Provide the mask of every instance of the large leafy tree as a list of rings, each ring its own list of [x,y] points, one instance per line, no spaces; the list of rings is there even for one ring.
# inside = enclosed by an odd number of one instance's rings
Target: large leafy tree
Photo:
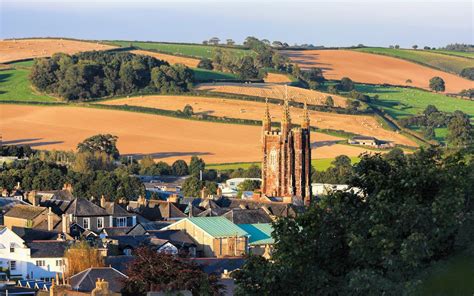
[[[441,92],[445,90],[445,84],[444,80],[440,77],[436,76],[436,77],[431,78],[429,82],[429,86],[431,90],[433,90],[437,92],[441,91]]]
[[[461,111],[455,111],[448,125],[448,132],[447,139],[449,143],[453,146],[459,147],[463,147],[474,144],[474,130],[472,125],[471,125],[469,116]]]
[[[111,156],[116,159],[120,156],[119,152],[116,146],[116,143],[119,137],[109,134],[100,134],[89,137],[82,142],[77,145],[78,152],[88,152],[92,153],[99,152],[103,152]]]
[[[432,262],[453,253],[456,249],[472,244],[473,206],[469,196],[474,195],[472,154],[454,153],[444,156],[440,150],[419,150],[412,155],[405,155],[397,151],[387,156],[377,155],[371,156],[365,155],[354,168],[354,174],[348,184],[362,189],[362,195],[346,192],[335,192],[310,207],[307,212],[294,219],[280,219],[274,225],[275,248],[271,262],[263,259],[248,260],[241,271],[235,273],[237,285],[236,295],[255,295],[258,291],[262,295],[399,295],[409,292],[411,287],[417,286],[416,276]]]
[[[212,275],[209,276],[196,265],[184,259],[169,254],[161,253],[146,247],[141,247],[135,251],[135,258],[128,267],[128,273],[129,277],[124,281],[123,295],[131,295],[135,296],[144,295],[148,292],[169,292],[187,290],[191,291],[193,295],[219,295],[222,288],[217,282],[217,278]]]

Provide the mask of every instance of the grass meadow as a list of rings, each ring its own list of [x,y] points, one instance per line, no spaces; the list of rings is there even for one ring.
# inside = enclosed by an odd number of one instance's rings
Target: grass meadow
[[[241,168],[244,169],[248,169],[250,166],[255,165],[259,166],[262,164],[259,162],[244,162],[240,163],[234,163],[212,164],[207,164],[206,167],[208,169],[213,169],[222,171],[227,170],[233,170]],[[312,166],[318,171],[323,171],[327,169],[331,166],[331,162],[335,160],[332,158],[327,158],[325,159],[313,159],[311,162]],[[350,157],[353,164],[354,164],[360,161],[360,157]]]
[[[36,102],[53,102],[57,100],[54,97],[36,92],[32,87],[28,78],[29,73],[29,69],[32,65],[34,61],[24,61],[11,64],[12,68],[7,70],[0,71],[0,101],[13,101]]]
[[[390,56],[403,59],[425,65],[442,70],[443,71],[459,74],[464,68],[470,67],[474,67],[474,55],[471,53],[461,53],[449,51],[436,51],[420,50],[396,49],[372,47],[360,48],[354,50],[362,52],[378,54]]]
[[[192,69],[192,72],[193,70],[195,80],[199,82],[199,81],[220,80],[236,80],[238,79],[237,75],[230,73],[215,71],[197,68]]]
[[[214,53],[217,49],[221,49],[224,51],[230,51],[234,55],[238,56],[242,56],[250,54],[254,54],[250,50],[237,48],[230,48],[214,46],[195,44],[162,43],[156,42],[113,41],[108,41],[107,43],[113,44],[124,47],[132,45],[139,48],[147,50],[156,50],[164,53],[175,54],[186,56],[201,58],[213,58]]]

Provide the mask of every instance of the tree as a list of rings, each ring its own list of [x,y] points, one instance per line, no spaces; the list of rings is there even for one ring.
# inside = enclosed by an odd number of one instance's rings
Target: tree
[[[183,160],[176,160],[172,165],[172,171],[173,175],[178,176],[183,176],[188,175],[189,172],[187,163]]]
[[[203,187],[203,182],[199,180],[198,176],[192,175],[186,179],[183,184],[182,191],[183,191],[183,195],[187,197],[199,197],[200,195],[200,191]]]
[[[251,165],[245,172],[244,177],[249,178],[261,178],[261,169],[259,166],[255,165]]]
[[[465,215],[472,215],[472,205],[469,201],[474,189],[471,181],[473,164],[465,160],[466,154],[459,153],[443,155],[441,149],[418,150],[412,155],[395,154],[387,157],[380,155],[363,155],[360,162],[355,166],[354,174],[348,184],[362,189],[361,195],[349,192],[336,191],[325,197],[321,197],[319,202],[310,206],[305,213],[294,218],[279,218],[273,225],[274,248],[271,262],[261,258],[248,259],[240,271],[231,274],[236,280],[236,295],[273,295],[314,295],[315,290],[320,295],[397,295],[412,294],[409,289],[417,284],[419,274],[432,263],[455,252],[455,245],[469,230],[461,234],[464,228],[472,225]],[[473,243],[472,236],[462,243],[463,248]]]
[[[349,78],[347,77],[343,77],[340,82],[340,83],[337,84],[337,89],[343,91],[350,91],[354,90],[354,85],[353,81]]]
[[[221,40],[217,37],[211,37],[213,38],[209,39],[209,43],[214,45],[218,45],[220,41]]]
[[[413,45],[412,47],[415,51],[418,47],[418,45]]]
[[[434,128],[432,127],[434,126],[427,126],[422,128],[422,132],[425,139],[432,140],[436,137]]]
[[[349,108],[353,110],[357,110],[361,105],[361,103],[359,101],[355,100],[351,101],[350,102],[348,105]]]
[[[190,105],[188,104],[187,103],[183,109],[183,114],[189,117],[190,117],[194,114],[193,107]]]
[[[333,96],[327,96],[326,98],[325,105],[329,107],[334,107],[334,101],[332,97]]]
[[[85,241],[78,241],[72,245],[67,249],[65,253],[66,265],[66,275],[69,277],[91,267],[103,267],[104,263],[103,258],[98,249],[92,247]]]
[[[440,77],[437,76],[430,79],[429,84],[430,89],[436,91],[434,92],[445,91],[445,84],[444,80]]]
[[[394,49],[399,49],[401,47],[398,45],[393,46],[396,48]]]
[[[450,121],[448,125],[448,134],[446,138],[449,144],[456,147],[465,147],[473,144],[474,140],[474,130],[472,125],[471,125],[469,116],[461,111],[456,110],[453,114],[453,116]]]
[[[240,77],[238,78],[244,80],[249,79],[253,79],[258,78],[260,73],[256,66],[255,66],[253,57],[251,56],[244,56],[240,61],[240,66],[238,66],[237,71],[237,75]]]
[[[164,253],[145,247],[141,247],[136,250],[134,259],[128,267],[128,278],[124,280],[124,286],[122,293],[126,296],[145,295],[149,292],[162,292],[167,293],[185,290],[191,291],[193,295],[219,295],[222,288],[217,282],[217,278],[213,275],[209,276],[204,272],[195,264],[185,259],[179,257]]]
[[[205,167],[205,162],[200,158],[196,156],[192,156],[191,159],[189,166],[189,172],[190,174],[195,176],[199,176],[201,171],[204,171]]]
[[[235,41],[232,39],[227,39],[226,42],[227,45],[231,46],[235,45]]]
[[[117,160],[120,155],[116,145],[118,137],[110,134],[99,134],[88,138],[83,141],[77,145],[78,152],[88,152],[92,153],[97,152],[103,152]]]
[[[468,68],[464,68],[460,73],[461,76],[470,80],[474,80],[474,67],[470,67]]]
[[[261,181],[257,180],[246,180],[244,181],[238,185],[238,191],[237,196],[240,198],[243,192],[246,191],[252,191],[252,192],[260,188],[261,186]]]
[[[199,68],[210,70],[213,70],[214,68],[211,60],[207,58],[202,58],[204,59],[201,59],[197,66]]]
[[[272,47],[278,48],[282,48],[283,47],[283,43],[280,41],[273,41],[272,43]]]
[[[437,108],[436,107],[436,106],[430,104],[430,105],[427,106],[423,112],[424,115],[426,116],[430,116],[431,114],[439,112]]]

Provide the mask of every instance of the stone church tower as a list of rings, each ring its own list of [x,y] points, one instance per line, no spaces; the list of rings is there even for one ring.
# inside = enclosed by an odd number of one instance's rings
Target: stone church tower
[[[292,128],[288,99],[286,99],[283,106],[283,114],[280,131],[272,131],[271,126],[271,118],[267,102],[262,127],[262,147],[263,151],[262,172],[262,194],[269,197],[291,197],[294,203],[309,205],[311,198],[311,158],[310,135],[310,122],[306,102],[304,108],[303,122],[300,127]]]

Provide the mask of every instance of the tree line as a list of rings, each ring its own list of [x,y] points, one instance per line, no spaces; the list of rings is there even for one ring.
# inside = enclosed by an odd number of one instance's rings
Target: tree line
[[[188,91],[192,84],[193,76],[191,70],[183,65],[170,65],[166,62],[149,56],[137,55],[125,52],[113,52],[94,51],[69,55],[61,53],[55,54],[50,58],[44,58],[36,59],[30,73],[30,79],[32,83],[38,90],[56,95],[69,100],[83,100],[118,95],[128,95],[138,93],[174,93]]]

